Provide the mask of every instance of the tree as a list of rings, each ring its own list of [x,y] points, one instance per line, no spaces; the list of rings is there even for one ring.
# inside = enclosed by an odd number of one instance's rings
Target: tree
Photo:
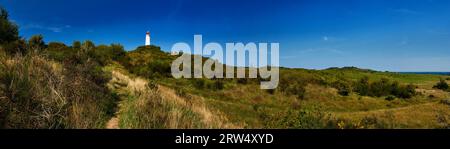
[[[77,50],[81,49],[81,42],[79,41],[74,41],[72,45],[73,50],[74,49],[78,49]]]
[[[127,56],[126,55],[126,51],[125,51],[123,46],[119,44],[112,44],[110,45],[112,52],[112,59],[116,61],[119,61],[123,59],[123,57]]]
[[[370,86],[369,81],[369,77],[365,76],[359,80],[356,84],[355,87],[355,91],[359,93],[360,95],[364,96],[369,95],[370,88],[369,88]]]
[[[42,35],[34,35],[29,39],[28,43],[29,49],[35,51],[33,52],[38,52],[45,48],[45,46],[46,46]]]
[[[84,52],[90,51],[94,49],[95,48],[95,44],[91,41],[87,40],[83,42],[81,46],[81,50]]]
[[[8,12],[3,8],[0,7],[0,44],[4,44],[6,42],[11,42],[19,39],[18,31],[18,27],[12,22],[8,20],[9,18]]]
[[[14,45],[16,45],[20,46],[20,42],[12,43],[13,42],[17,41],[20,39],[18,33],[18,26],[12,22],[8,20],[8,13],[4,8],[0,7],[0,47],[1,47],[11,53],[14,53],[18,51],[14,51],[21,48],[19,46],[19,48]]]

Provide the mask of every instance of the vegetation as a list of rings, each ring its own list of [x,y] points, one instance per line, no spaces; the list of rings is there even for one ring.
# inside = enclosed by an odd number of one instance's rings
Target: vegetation
[[[432,87],[434,88],[444,90],[444,91],[448,91],[449,90],[449,86],[445,80],[441,79],[435,86]]]
[[[448,78],[445,80],[439,75],[402,74],[377,71],[353,67],[333,68],[316,70],[280,68],[280,82],[278,88],[271,90],[259,90],[261,78],[222,79],[218,78],[174,79],[171,75],[170,63],[178,56],[170,55],[156,46],[142,46],[132,51],[125,51],[121,44],[96,45],[91,41],[74,41],[71,46],[60,42],[44,42],[44,36],[38,35],[25,39],[18,36],[18,26],[8,20],[8,13],[1,8],[0,22],[0,128],[314,128],[336,128],[340,129],[377,128],[449,128],[450,111],[449,106]]]

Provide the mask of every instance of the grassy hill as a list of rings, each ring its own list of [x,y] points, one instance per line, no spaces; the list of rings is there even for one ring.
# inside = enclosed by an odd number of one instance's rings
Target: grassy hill
[[[290,69],[281,67],[280,76],[280,86],[275,90],[259,90],[259,79],[175,79],[171,77],[169,68],[171,60],[177,57],[163,52],[157,47],[140,47],[136,50],[128,53],[132,64],[125,64],[131,75],[141,77],[161,86],[171,89],[177,98],[187,102],[194,102],[202,105],[206,109],[214,109],[219,117],[225,117],[227,123],[238,128],[441,128],[448,127],[449,110],[447,105],[440,101],[449,98],[448,92],[432,88],[440,79],[449,76],[391,73],[360,69],[352,67],[340,68],[332,68],[324,70]],[[393,95],[362,95],[354,90],[362,78],[368,78],[368,83],[374,88],[383,80],[388,80],[387,87],[382,85],[380,89],[389,88],[394,85],[401,86],[413,86],[411,97],[397,97]],[[342,85],[349,89],[346,94],[340,93]],[[407,109],[418,109],[414,113]],[[413,115],[421,115],[420,118]],[[388,119],[386,115],[392,117]],[[413,114],[418,112],[422,114]]]

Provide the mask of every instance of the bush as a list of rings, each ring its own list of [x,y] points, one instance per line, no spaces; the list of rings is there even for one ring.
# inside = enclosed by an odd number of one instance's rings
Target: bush
[[[260,118],[262,119],[265,128],[272,128],[295,129],[311,129],[326,128],[329,115],[319,108],[317,107],[310,108],[306,108],[298,110],[289,109],[285,111],[279,112],[273,115],[267,114],[274,112],[269,112],[262,109],[259,109]]]
[[[355,84],[355,91],[358,92],[361,96],[365,96],[369,95],[370,88],[369,83],[369,78],[366,76],[362,78]]]
[[[8,43],[19,40],[18,27],[18,26],[9,20],[9,15],[7,11],[4,8],[0,7],[0,45],[7,43]]]
[[[93,50],[88,51],[90,57],[94,58],[97,61],[103,66],[104,66],[112,62],[113,61],[123,62],[126,58],[126,53],[122,45],[118,44],[111,44],[110,46],[106,45],[100,45],[96,47],[93,48]]]
[[[382,78],[381,80],[370,84],[370,89],[369,96],[374,96],[378,97],[390,95],[392,92],[392,90],[391,85],[389,80],[385,78]]]
[[[437,88],[438,89],[447,91],[449,88],[449,86],[445,80],[441,79],[436,85],[435,84],[433,88]]]
[[[401,86],[396,90],[397,94],[393,94],[397,97],[402,98],[410,98],[415,95],[416,95],[416,90],[415,92],[416,86],[414,85],[410,84],[406,86]]]
[[[206,85],[209,89],[216,90],[221,90],[225,88],[225,82],[221,79],[215,79],[217,80],[212,80],[212,82],[211,83],[207,83]]]
[[[359,81],[355,84],[355,91],[359,93],[362,96],[371,96],[375,97],[388,96],[394,96],[400,98],[410,98],[415,95],[416,95],[416,91],[415,90],[416,86],[411,84],[407,85],[401,85],[397,82],[396,81],[391,83],[392,82],[387,79],[380,79],[382,80],[376,82],[370,83],[368,77],[364,77]]]
[[[194,79],[194,84],[193,82],[195,88],[196,87],[198,89],[204,89],[204,88],[206,84],[205,80],[201,79]]]
[[[395,98],[395,96],[389,95],[391,96],[387,96],[385,99],[385,100],[390,101],[394,100]]]
[[[247,84],[248,82],[248,78],[238,78],[237,81],[238,84]]]
[[[331,84],[333,85],[330,85],[338,90],[338,94],[342,95],[343,96],[348,96],[350,94],[352,89],[351,88],[350,82],[349,84],[348,82],[339,80],[340,81],[337,81]]]
[[[450,99],[443,99],[439,102],[446,105],[449,105],[450,107]]]
[[[296,95],[298,99],[304,99],[305,93],[306,92],[305,85],[302,85],[297,83],[289,86],[287,86],[289,87],[285,89],[285,92],[291,95]]]
[[[45,43],[42,35],[34,35],[29,39],[28,44],[28,49],[33,52],[40,52],[44,49],[46,48],[46,44]]]
[[[267,89],[266,92],[273,95],[274,93],[275,95],[276,90],[277,89]]]

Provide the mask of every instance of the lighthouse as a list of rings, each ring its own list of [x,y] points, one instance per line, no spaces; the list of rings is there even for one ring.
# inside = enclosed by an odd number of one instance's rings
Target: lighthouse
[[[148,30],[146,33],[145,44],[145,46],[149,46],[150,44],[150,33]]]

